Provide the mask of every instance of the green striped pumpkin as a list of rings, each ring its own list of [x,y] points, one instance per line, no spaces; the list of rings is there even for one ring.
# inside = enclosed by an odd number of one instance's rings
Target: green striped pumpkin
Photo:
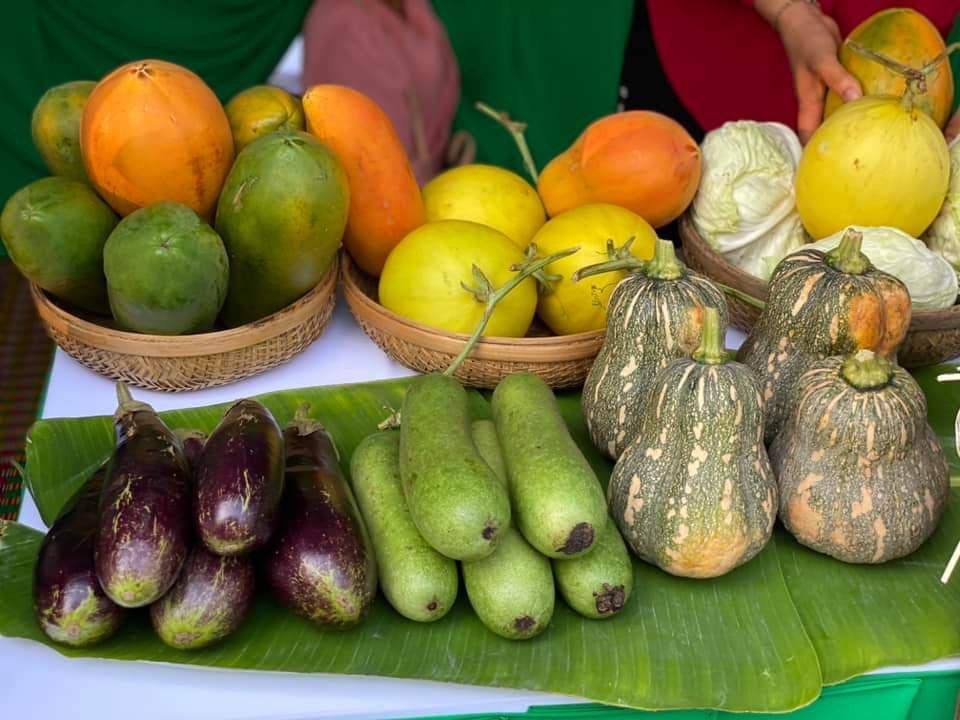
[[[615,461],[635,436],[642,418],[640,412],[656,373],[674,359],[688,356],[698,347],[704,307],[718,308],[722,325],[727,323],[727,306],[723,295],[709,280],[688,270],[676,257],[672,242],[658,239],[654,257],[641,271],[632,273],[619,283],[610,298],[605,341],[586,379],[582,396],[583,412],[593,443]]]
[[[768,301],[752,331],[738,353],[737,359],[752,368],[761,379],[765,405],[766,441],[771,443],[781,429],[794,405],[796,382],[812,363],[826,357],[846,354],[861,349],[869,349],[885,356],[892,356],[904,338],[911,319],[911,302],[906,286],[897,278],[874,267],[860,249],[861,234],[849,229],[838,247],[827,253],[809,247],[789,255],[779,263],[770,280]]]
[[[798,404],[769,451],[780,487],[780,516],[784,525],[801,543],[817,551],[850,563],[879,563],[906,555],[917,549],[933,532],[942,514],[949,490],[949,469],[937,437],[927,423],[927,408],[923,392],[908,372],[866,349],[846,357],[831,357],[813,364],[797,383]]]
[[[726,360],[717,310],[711,307],[704,312],[703,340],[692,358],[675,360],[657,375],[643,413],[639,433],[617,461],[607,488],[611,514],[629,545],[638,556],[675,575],[700,578],[720,576],[756,556],[770,538],[777,511],[777,487],[763,441],[763,405],[755,373],[742,364]]]

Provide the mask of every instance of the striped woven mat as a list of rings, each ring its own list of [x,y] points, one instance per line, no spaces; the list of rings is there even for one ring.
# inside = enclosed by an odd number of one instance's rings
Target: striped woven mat
[[[25,434],[37,416],[47,373],[50,365],[54,346],[47,337],[31,302],[28,284],[19,274],[7,258],[0,258],[0,518],[13,519],[17,517],[22,499],[23,489],[18,466],[22,464]]]

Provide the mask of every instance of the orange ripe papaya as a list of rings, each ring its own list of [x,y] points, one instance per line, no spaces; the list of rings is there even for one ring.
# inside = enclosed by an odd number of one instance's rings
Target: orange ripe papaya
[[[302,100],[308,131],[332,149],[346,173],[350,189],[350,207],[343,243],[355,262],[367,273],[379,277],[388,254],[408,233],[425,222],[424,206],[420,190],[404,147],[389,117],[372,99],[352,88],[322,83],[307,90]]]
[[[660,227],[677,218],[691,202],[699,183],[701,171],[701,155],[699,146],[680,124],[664,115],[649,111],[629,111],[604,117],[594,122],[581,134],[570,148],[553,159],[539,176],[538,189],[548,214],[552,216],[587,203],[607,203],[622,206],[638,214],[655,227]]]
[[[855,51],[851,45],[855,43],[880,53],[907,66],[920,69],[938,57],[946,49],[944,41],[938,30],[924,15],[910,8],[890,8],[872,15],[851,31],[840,49],[839,57],[842,64],[860,83],[864,95],[887,95],[902,96],[907,88],[904,76]],[[932,117],[939,127],[943,128],[949,118],[954,96],[954,80],[949,60],[943,59],[927,78],[925,91],[915,100],[915,105]],[[835,92],[829,91],[826,100],[824,117],[830,117],[844,102]]]
[[[88,98],[81,121],[80,144],[87,175],[102,197],[122,216],[161,201],[180,202],[209,220],[234,157],[233,138],[227,117],[217,97],[198,75],[179,65],[159,60],[142,60],[119,67],[100,81]]]

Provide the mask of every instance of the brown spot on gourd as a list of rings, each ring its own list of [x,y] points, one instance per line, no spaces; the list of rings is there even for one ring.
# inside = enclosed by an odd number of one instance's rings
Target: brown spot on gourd
[[[619,405],[617,419],[618,425],[622,426],[625,422],[626,418],[626,404]]]
[[[623,394],[624,393],[628,393],[633,389],[634,385],[632,381],[626,383],[625,384],[622,389]]]
[[[842,548],[846,548],[847,542],[846,537],[841,526],[838,526],[830,533],[829,538],[832,543],[837,546]]]
[[[796,316],[804,307],[809,299],[812,291],[817,284],[824,275],[824,272],[818,272],[806,278],[794,304],[791,309],[791,315]]]
[[[824,456],[824,449],[819,449],[812,452],[810,456],[810,460],[814,462],[820,461]]]
[[[855,519],[865,514],[872,512],[873,508],[873,497],[871,489],[865,485],[861,487],[861,495],[860,500],[853,502],[851,512],[851,518]]]
[[[800,483],[796,490],[796,494],[803,494],[808,493],[810,489],[824,478],[823,474],[812,473],[808,473]]]
[[[829,331],[830,340],[832,345],[836,345],[839,336],[840,326],[840,319],[838,314],[834,314],[831,320]]]
[[[704,426],[702,422],[699,422],[694,425],[693,429],[694,437],[698,440],[700,440],[703,432]]]
[[[731,453],[726,453],[721,456],[722,461],[725,465],[729,465],[733,457]]]
[[[924,498],[923,502],[931,518],[934,517],[936,508],[934,499],[931,494],[929,488],[924,488]]]
[[[663,453],[663,448],[646,448],[645,456],[655,461],[659,460]]]
[[[730,510],[732,503],[732,495],[733,487],[731,479],[727,478],[724,482],[720,506],[722,511],[726,512]]]
[[[631,355],[626,363],[620,372],[620,377],[626,377],[632,374],[636,371],[639,366],[637,360],[635,356]]]
[[[536,623],[535,619],[528,615],[523,615],[515,619],[513,623],[514,629],[519,632],[524,633],[533,628]]]

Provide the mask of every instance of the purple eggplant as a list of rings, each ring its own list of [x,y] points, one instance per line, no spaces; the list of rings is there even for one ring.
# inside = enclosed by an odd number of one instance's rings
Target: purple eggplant
[[[195,470],[195,523],[198,535],[209,550],[220,555],[240,555],[262,547],[269,541],[275,526],[284,484],[284,453],[282,432],[268,409],[255,400],[245,399],[237,402],[228,410],[219,424],[206,441]]]
[[[308,419],[303,409],[284,431],[286,450],[286,486],[277,533],[265,557],[265,577],[279,601],[296,612],[320,624],[337,627],[349,627],[361,621],[371,606],[376,592],[377,574],[373,549],[354,498],[341,471],[332,438],[318,422]]]
[[[104,464],[88,479],[62,511],[43,540],[35,566],[33,591],[35,614],[42,630],[51,639],[59,643],[79,647],[92,645],[111,636],[121,624],[125,611],[107,597],[97,579],[94,567],[94,548],[98,519],[98,503],[107,469]]]
[[[99,521],[95,553],[96,574],[105,592],[116,603],[125,607],[138,607],[150,604],[163,595],[175,581],[187,554],[190,532],[191,500],[189,474],[180,439],[165,424],[149,405],[133,400],[125,386],[118,384],[119,407],[116,416],[116,447],[108,466],[100,501]]]
[[[205,433],[199,431],[178,429],[176,433],[180,439],[182,444],[184,455],[191,473],[195,472],[197,465],[205,444],[207,437]]]
[[[228,636],[240,626],[251,605],[255,584],[253,563],[249,557],[225,557],[214,554],[198,543],[191,550],[177,580],[170,590],[150,607],[150,617],[156,633],[166,644],[179,649],[196,649],[208,646]]]

